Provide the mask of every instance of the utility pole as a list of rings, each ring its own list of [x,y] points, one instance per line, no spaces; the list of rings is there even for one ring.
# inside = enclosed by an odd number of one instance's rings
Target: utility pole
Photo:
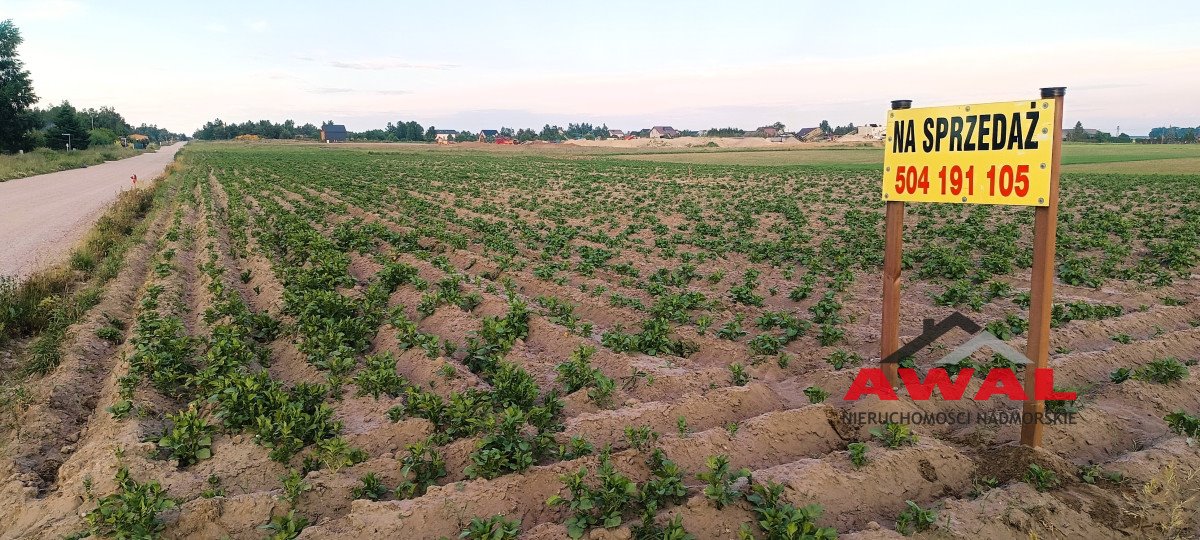
[[[67,147],[67,151],[69,151],[72,149],[71,140],[71,134],[67,133],[62,133],[62,135],[66,136],[68,139]]]

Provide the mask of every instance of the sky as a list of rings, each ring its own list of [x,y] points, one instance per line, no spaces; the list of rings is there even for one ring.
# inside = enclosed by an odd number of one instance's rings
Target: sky
[[[476,130],[585,122],[627,130],[666,124],[686,130],[729,126],[749,128],[780,121],[792,129],[819,124],[882,123],[891,99],[911,99],[919,106],[1029,99],[1043,86],[1066,86],[1065,124],[1138,135],[1160,125],[1200,126],[1200,3],[1183,1],[993,2],[728,1],[480,2],[337,2],[287,1],[125,2],[70,0],[0,0],[0,19],[12,18],[26,40],[19,50],[44,107],[68,100],[77,107],[114,106],[131,124],[149,123],[188,134],[210,120],[335,121],[357,131],[383,127],[388,122],[413,120],[442,129]]]

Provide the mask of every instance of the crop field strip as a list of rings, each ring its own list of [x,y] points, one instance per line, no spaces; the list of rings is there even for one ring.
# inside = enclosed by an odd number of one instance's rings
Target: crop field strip
[[[265,522],[283,530],[307,519],[306,539],[358,535],[455,536],[475,518],[517,518],[529,538],[561,538],[569,530],[601,526],[610,515],[569,510],[584,491],[566,489],[586,467],[586,484],[637,482],[638,496],[620,500],[624,521],[645,538],[677,516],[699,538],[734,537],[743,522],[754,536],[776,538],[756,524],[768,511],[803,526],[832,527],[846,536],[871,535],[872,521],[892,529],[910,500],[924,509],[944,500],[941,517],[952,534],[1103,531],[1153,525],[1113,512],[1168,460],[1195,469],[1200,461],[1163,418],[1174,411],[1200,412],[1194,370],[1180,363],[1184,378],[1109,380],[1118,367],[1139,370],[1165,359],[1194,360],[1200,348],[1200,315],[1194,271],[1200,224],[1200,189],[1187,177],[1072,176],[1064,184],[1052,362],[1059,385],[1080,390],[1079,424],[1050,427],[1047,454],[1012,448],[1019,427],[915,427],[917,439],[879,437],[840,422],[839,411],[1011,411],[1007,402],[842,402],[856,366],[874,354],[882,238],[877,177],[869,172],[637,163],[630,161],[213,145],[188,149],[170,225],[163,233],[122,354],[129,360],[106,382],[78,447],[93,446],[68,457],[62,470],[89,477],[97,496],[114,492],[117,467],[128,469],[125,491],[158,481],[180,509],[167,513],[166,535],[258,537]],[[1006,208],[913,205],[906,233],[905,334],[915,335],[921,319],[962,309],[1016,346],[1023,346],[1031,213]],[[780,482],[784,503],[764,488],[754,504],[711,505],[696,474],[710,471],[718,454],[749,470],[756,486]],[[1022,480],[1029,462],[1056,472],[1069,496],[1038,492]],[[1041,510],[1035,522],[1006,521],[987,505],[1011,499]],[[1077,470],[1090,464],[1124,476],[1122,481],[1081,484]],[[65,490],[58,475],[40,479],[39,502]],[[852,465],[847,444],[867,442],[865,464]],[[979,372],[998,361],[979,357]]]

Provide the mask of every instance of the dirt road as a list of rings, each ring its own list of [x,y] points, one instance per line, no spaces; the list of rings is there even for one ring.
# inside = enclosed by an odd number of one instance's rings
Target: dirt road
[[[83,168],[40,175],[0,183],[0,276],[16,276],[20,279],[39,269],[63,260],[69,252],[122,190],[131,189],[131,175],[137,175],[140,183],[149,182],[166,168],[183,144],[175,144],[153,152],[126,159]]]

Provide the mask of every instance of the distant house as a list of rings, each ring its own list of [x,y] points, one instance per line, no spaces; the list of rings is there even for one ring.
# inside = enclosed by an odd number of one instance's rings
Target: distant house
[[[1093,139],[1097,137],[1100,132],[1098,129],[1088,128],[1084,128],[1082,129],[1085,139]],[[1074,130],[1073,128],[1064,128],[1062,131],[1062,139],[1065,141],[1073,134]]]
[[[435,130],[435,141],[439,143],[447,143],[451,142],[452,138],[459,133],[455,130]]]
[[[779,131],[777,128],[770,126],[764,126],[758,127],[755,131],[755,136],[766,137],[775,137],[779,135]]]
[[[487,142],[488,138],[494,140],[498,135],[500,131],[496,130],[484,129],[479,132],[478,138],[478,142]]]
[[[501,145],[515,145],[516,141],[512,137],[502,136],[496,136],[493,143]]]
[[[795,135],[796,138],[801,141],[814,141],[818,140],[822,137],[823,133],[818,127],[811,127],[807,128],[800,128]]]
[[[649,133],[649,138],[673,138],[679,136],[679,132],[672,127],[668,126],[654,126]]]
[[[614,129],[610,129],[608,134],[610,138],[621,139],[625,138],[625,134],[623,130]]]
[[[327,143],[338,142],[346,142],[348,138],[348,133],[344,125],[330,124],[322,127],[320,131],[320,140]]]

